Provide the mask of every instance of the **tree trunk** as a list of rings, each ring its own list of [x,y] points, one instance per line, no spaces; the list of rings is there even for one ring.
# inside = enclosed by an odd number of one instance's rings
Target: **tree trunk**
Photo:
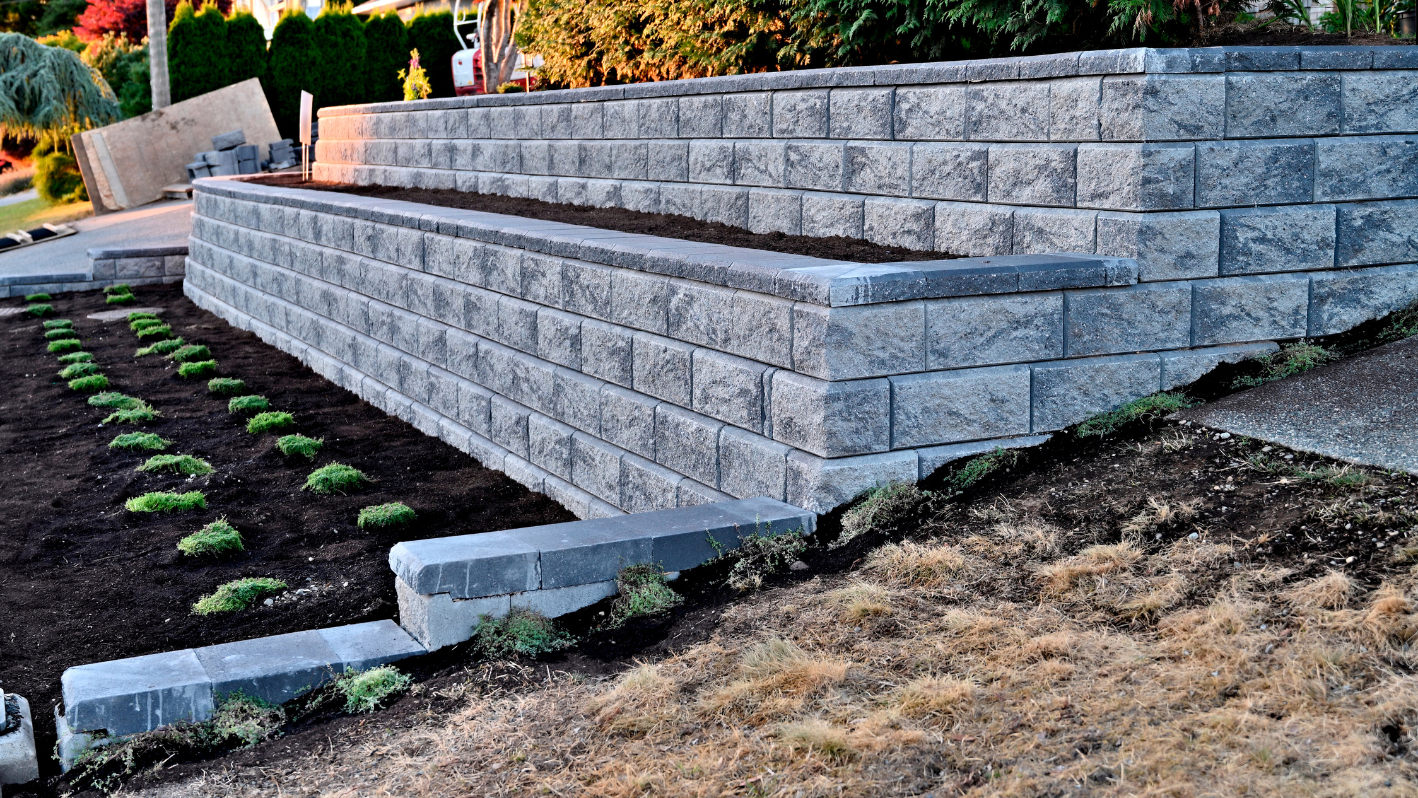
[[[479,5],[479,31],[482,68],[485,86],[484,91],[490,93],[495,92],[497,87],[509,81],[515,69],[518,51],[514,35],[519,15],[515,0],[484,0]]]
[[[166,33],[167,23],[164,0],[146,0],[148,35],[148,49],[152,106],[154,110],[166,107],[171,104]]]

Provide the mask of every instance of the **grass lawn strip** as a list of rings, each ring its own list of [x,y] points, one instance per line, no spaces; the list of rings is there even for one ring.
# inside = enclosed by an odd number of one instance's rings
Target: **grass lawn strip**
[[[211,352],[205,345],[187,344],[167,354],[167,358],[176,362],[183,363],[198,361],[211,360]]]
[[[41,317],[54,313],[54,308],[49,304],[41,304],[29,304],[24,310],[32,317]]]
[[[175,337],[156,342],[148,346],[139,348],[135,353],[135,357],[144,357],[151,354],[167,355],[180,349],[187,344],[182,337]]]
[[[236,378],[222,377],[210,379],[208,386],[208,390],[213,394],[219,396],[231,396],[239,394],[247,389],[244,381]]]
[[[228,412],[233,414],[240,413],[259,413],[269,409],[271,403],[262,396],[256,395],[245,395],[231,398],[228,403]]]
[[[73,322],[68,319],[51,319],[43,322],[42,327],[47,330],[73,328]]]
[[[110,386],[108,378],[101,374],[94,374],[73,379],[68,382],[68,387],[72,390],[82,393],[93,393],[105,390]]]

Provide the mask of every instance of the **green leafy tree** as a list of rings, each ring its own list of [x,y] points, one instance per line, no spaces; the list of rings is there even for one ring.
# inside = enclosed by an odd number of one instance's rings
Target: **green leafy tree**
[[[312,92],[319,106],[347,105],[367,101],[365,81],[366,41],[364,24],[352,13],[350,3],[327,5],[314,22],[313,27],[316,50],[319,56],[321,67],[317,91]]]
[[[406,66],[409,52],[407,29],[399,17],[393,12],[370,17],[365,24],[366,51],[363,102],[381,102],[396,101],[402,98],[403,88],[398,73]]]
[[[98,70],[83,62],[79,55],[67,49],[45,46],[22,34],[0,33],[0,138],[28,138],[63,146],[71,134],[117,121],[120,111],[112,90]]]
[[[429,82],[432,88],[432,97],[455,97],[452,74],[452,56],[461,48],[453,31],[451,11],[440,11],[431,13],[420,14],[410,21],[408,28],[408,47],[419,51],[421,63],[427,71]]]
[[[267,63],[267,46],[264,30],[258,20],[248,11],[240,11],[231,15],[226,24],[226,49],[228,61],[228,85],[238,83],[251,78],[265,78]]]
[[[282,136],[295,139],[299,132],[300,91],[308,91],[314,96],[319,89],[318,77],[321,67],[314,43],[313,21],[301,10],[297,9],[282,16],[273,32],[268,55],[268,70],[264,83],[267,99]]]
[[[35,168],[34,185],[41,199],[51,205],[55,205],[87,200],[88,197],[77,162],[71,154],[61,151],[52,151],[50,143],[46,141],[38,146],[33,154]]]
[[[151,111],[151,92],[147,62],[147,45],[135,45],[123,35],[109,32],[101,38],[91,41],[81,56],[85,62],[99,71],[116,95],[124,119]]]
[[[172,101],[178,102],[227,86],[226,21],[216,5],[205,5],[200,13],[194,13],[193,7],[187,0],[183,0],[177,7],[169,28],[168,41],[169,67]]]

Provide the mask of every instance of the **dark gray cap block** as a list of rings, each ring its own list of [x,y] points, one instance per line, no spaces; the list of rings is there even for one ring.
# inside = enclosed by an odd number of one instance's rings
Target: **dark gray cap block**
[[[238,692],[276,704],[284,703],[326,681],[334,671],[336,655],[318,632],[305,631],[201,648],[194,652],[211,681],[213,697],[218,704],[227,697]]]
[[[209,717],[214,705],[210,679],[193,649],[175,651],[68,668],[60,678],[67,720],[71,728],[84,731],[103,729],[114,735],[132,734],[181,721],[201,720]]]
[[[489,532],[480,534],[402,542],[394,546],[390,553],[390,564],[396,575],[420,594],[450,593],[454,598],[473,598],[539,589],[538,550],[508,532]]]

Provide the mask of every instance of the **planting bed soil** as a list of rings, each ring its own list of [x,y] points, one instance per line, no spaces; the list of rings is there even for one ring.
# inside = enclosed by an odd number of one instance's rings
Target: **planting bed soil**
[[[0,317],[0,575],[0,689],[25,695],[34,707],[39,750],[48,753],[55,743],[51,710],[60,701],[59,678],[69,666],[296,631],[396,617],[394,580],[387,563],[388,550],[398,540],[463,534],[575,520],[568,511],[319,377],[299,362],[191,304],[176,285],[137,288],[138,305],[162,307],[175,335],[210,348],[220,376],[241,378],[275,410],[294,414],[294,432],[325,440],[316,458],[285,457],[276,449],[277,434],[247,434],[247,415],[228,414],[227,399],[208,393],[207,378],[183,380],[161,355],[133,356],[141,344],[123,319],[105,324],[86,316],[113,308],[100,293],[64,294],[50,301],[60,318],[69,318],[115,390],[150,402],[163,416],[144,425],[99,425],[110,410],[92,407],[58,377],[57,355],[48,353],[41,321],[27,316]],[[165,454],[192,454],[212,463],[214,474],[192,477],[136,472],[149,454],[109,449],[116,434],[149,431],[173,442]],[[273,577],[289,583],[290,593],[243,612],[193,615],[191,605],[223,583],[246,577]],[[180,539],[223,516],[241,532],[246,550],[230,557],[188,557],[175,547]],[[334,462],[355,466],[369,476],[373,484],[348,496],[317,496],[300,489],[312,469]],[[163,514],[127,512],[124,500],[150,491],[205,491],[207,509]],[[360,508],[395,501],[412,506],[418,518],[405,528],[363,531],[355,523]],[[45,754],[41,765],[51,774],[56,764]]]
[[[249,178],[249,182],[420,203],[436,206],[510,215],[632,233],[852,262],[879,263],[952,259],[956,255],[884,246],[863,240],[839,236],[822,238],[778,233],[753,233],[740,228],[678,215],[640,212],[617,208],[601,208],[553,203],[527,198],[515,198],[445,189],[429,189],[371,186],[311,181],[304,182],[284,176]]]
[[[1282,22],[1259,21],[1243,23],[1235,23],[1207,28],[1196,40],[1194,46],[1391,46],[1414,45],[1415,39],[1402,39],[1369,30],[1360,30],[1361,24],[1356,18],[1353,36],[1347,36],[1342,32],[1330,33]]]

